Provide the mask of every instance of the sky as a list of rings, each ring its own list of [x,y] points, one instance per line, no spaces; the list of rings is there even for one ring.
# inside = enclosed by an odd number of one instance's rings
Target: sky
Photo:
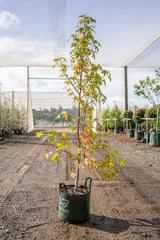
[[[149,103],[134,95],[133,85],[138,81],[148,76],[154,76],[154,71],[156,66],[160,66],[159,58],[160,52],[160,29],[159,25],[160,19],[160,0],[111,0],[113,1],[105,0],[45,0],[0,0],[0,82],[3,90],[26,91],[26,66],[36,67],[30,72],[37,77],[42,77],[55,76],[51,68],[54,58],[60,56],[69,57],[70,44],[66,41],[73,32],[74,33],[79,14],[88,14],[97,20],[95,38],[100,41],[102,46],[95,61],[111,71],[112,79],[111,83],[108,83],[104,91],[107,96],[107,104],[112,106],[115,102],[124,108],[124,85],[123,66],[129,64],[128,75],[128,81],[129,103],[132,105],[143,105]],[[31,91],[63,91],[63,85],[61,81],[41,80],[31,80]],[[143,50],[151,44],[150,48],[143,52]],[[140,51],[144,53],[139,56]],[[44,69],[39,67],[45,66]],[[136,67],[144,67],[142,68],[134,68]]]

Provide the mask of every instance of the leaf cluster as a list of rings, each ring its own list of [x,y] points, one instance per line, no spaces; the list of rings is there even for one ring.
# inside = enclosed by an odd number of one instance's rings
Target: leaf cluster
[[[156,104],[157,106],[160,102],[160,68],[159,68],[155,70],[155,78],[150,78],[148,75],[144,80],[140,80],[139,83],[134,85],[135,90],[135,94],[138,96],[141,96],[146,99],[155,106]]]
[[[103,123],[106,127],[107,122],[106,119],[111,119],[108,122],[108,127],[113,130],[115,127],[115,118],[116,120],[116,126],[119,127],[123,127],[122,119],[123,115],[122,117],[122,113],[121,109],[119,109],[117,104],[116,103],[112,109],[107,108],[105,111],[104,111],[102,116],[103,120]]]
[[[136,110],[133,116],[133,120],[137,123],[140,124],[144,122],[144,120],[142,118],[146,117],[145,116],[146,109],[144,108],[140,108]]]
[[[113,151],[104,136],[98,138],[95,128],[97,121],[96,117],[93,116],[94,108],[95,104],[100,101],[105,102],[106,96],[102,93],[101,88],[102,85],[106,85],[106,78],[111,79],[109,71],[103,69],[101,65],[92,62],[95,58],[96,54],[99,50],[100,44],[94,37],[94,25],[96,21],[91,17],[82,14],[78,23],[76,32],[72,34],[70,39],[72,40],[70,56],[71,58],[72,74],[69,74],[67,70],[67,63],[66,59],[61,57],[54,59],[54,63],[53,68],[59,66],[60,72],[60,77],[66,77],[65,86],[69,95],[72,96],[73,102],[77,104],[78,108],[77,113],[77,118],[69,125],[71,132],[76,134],[77,144],[76,152],[72,153],[70,142],[70,137],[71,135],[64,132],[58,136],[56,132],[54,131],[49,134],[49,142],[55,145],[57,151],[65,151],[68,155],[70,159],[74,161],[74,165],[76,169],[76,174],[72,173],[71,176],[76,176],[76,180],[75,187],[78,183],[79,169],[84,168],[85,164],[93,171],[99,171],[105,179],[115,177],[119,180],[119,174],[120,166],[125,166],[125,161],[123,158],[117,161],[119,153],[117,150]],[[102,150],[104,156],[100,159],[95,159],[95,153],[98,149]],[[53,161],[58,161],[58,155],[52,157]],[[68,113],[57,116],[59,117],[63,115],[68,117]]]

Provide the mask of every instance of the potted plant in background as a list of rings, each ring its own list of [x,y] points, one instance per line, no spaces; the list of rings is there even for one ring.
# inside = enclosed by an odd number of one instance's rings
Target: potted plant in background
[[[148,139],[148,142],[151,142],[151,145],[154,145],[154,136],[156,132],[156,127],[154,127],[155,125],[155,123],[157,115],[157,109],[156,107],[152,107],[148,109],[147,109],[145,113],[145,118],[150,120],[149,122],[148,120],[148,137],[147,134],[147,129],[144,133],[144,139]],[[152,132],[151,136],[152,135],[150,140],[150,132],[151,134]],[[154,120],[151,120],[152,118]]]
[[[126,119],[128,119],[129,125],[129,130],[127,125],[127,128],[128,129],[127,136],[130,137],[134,137],[134,133],[135,123],[132,118],[133,116],[133,111],[129,110],[125,110],[124,115],[123,113],[123,118]]]
[[[110,120],[109,123],[109,127],[113,130],[114,130],[115,133],[120,133],[118,132],[122,131],[123,127],[122,118],[122,113],[121,109],[119,109],[117,104],[115,102],[115,104],[111,111],[110,112],[109,116]]]
[[[153,142],[153,146],[160,146],[160,139],[159,122],[159,118],[160,100],[160,68],[159,68],[155,70],[155,76],[154,78],[150,78],[148,75],[144,80],[140,80],[137,85],[136,83],[134,86],[135,90],[135,94],[138,96],[141,96],[149,101],[153,106],[157,108],[157,123],[156,132],[151,133],[150,136],[151,140],[150,143],[152,146],[152,139],[155,144]]]
[[[160,146],[160,137],[157,126],[158,126],[158,112],[160,111],[157,111],[157,107],[155,106],[156,107],[152,107],[147,110],[145,114],[145,117],[147,118],[151,118],[155,119],[151,121],[150,122],[149,126],[150,130],[148,134],[149,134],[149,142],[151,146],[158,146],[156,147]],[[157,121],[157,125],[156,123]]]
[[[143,133],[141,124],[145,121],[141,118],[144,118],[145,113],[146,109],[144,108],[140,108],[138,109],[137,109],[133,115],[133,119],[137,124],[138,129],[135,130],[134,138],[137,140],[141,140],[143,137]]]
[[[69,95],[73,97],[73,101],[77,104],[78,108],[77,115],[77,119],[72,119],[73,124],[69,125],[72,133],[75,134],[74,138],[76,138],[76,151],[73,151],[71,147],[72,143],[72,139],[71,135],[64,132],[57,138],[58,134],[55,130],[50,132],[48,142],[54,144],[57,151],[62,151],[66,152],[68,156],[72,161],[76,171],[71,173],[71,177],[75,177],[75,185],[65,185],[65,183],[60,183],[59,210],[59,217],[64,220],[69,222],[76,223],[87,220],[89,217],[90,193],[91,189],[91,178],[86,179],[85,185],[79,185],[79,170],[88,167],[93,171],[99,171],[104,179],[115,177],[119,179],[120,166],[125,166],[125,159],[117,159],[118,155],[119,155],[118,150],[112,150],[105,136],[106,134],[102,133],[103,137],[98,137],[95,129],[97,120],[94,116],[94,107],[99,100],[100,100],[104,103],[106,99],[101,90],[102,84],[106,85],[106,77],[110,78],[110,73],[102,68],[101,65],[92,63],[95,58],[96,54],[99,50],[100,44],[94,37],[95,19],[86,15],[82,15],[77,25],[77,30],[71,37],[72,41],[70,54],[72,70],[71,74],[68,73],[66,59],[61,57],[54,60],[54,68],[58,66],[60,70],[60,77],[66,77],[65,86]],[[103,157],[100,159],[96,159],[95,153],[98,148],[103,152]],[[57,118],[63,115],[66,120],[70,118],[70,115],[64,110]],[[58,152],[52,156],[52,161],[56,161],[60,158]],[[40,132],[36,136],[39,137],[44,134]],[[89,186],[86,185],[89,180]],[[47,153],[45,157],[49,157]]]
[[[109,128],[108,129],[108,124],[110,120],[109,116],[110,118],[110,110],[108,106],[107,109],[103,112],[102,117],[102,123],[105,129],[105,132],[108,132]]]

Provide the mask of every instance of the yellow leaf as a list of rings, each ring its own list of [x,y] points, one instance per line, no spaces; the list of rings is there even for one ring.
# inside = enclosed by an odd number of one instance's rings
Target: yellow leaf
[[[120,175],[116,174],[116,178],[119,182],[119,176]]]
[[[76,174],[75,173],[71,173],[70,176],[71,178],[75,178],[76,176]]]
[[[74,66],[73,70],[78,71],[79,69],[79,65],[74,65]]]
[[[78,73],[76,71],[73,76],[73,78],[77,78],[78,77]]]
[[[69,85],[70,83],[69,79],[68,81],[65,81],[65,84]]]
[[[78,154],[82,153],[83,148],[82,150],[82,148],[78,148],[75,150],[79,153]]]
[[[60,114],[55,118],[58,119],[59,119],[61,115]]]
[[[87,158],[89,156],[89,152],[86,152],[85,155]]]
[[[47,153],[43,153],[43,159],[48,159],[48,154]]]
[[[84,168],[83,164],[81,163],[77,166],[80,168]]]
[[[36,137],[40,138],[43,134],[43,132],[38,132],[36,135]]]
[[[64,138],[66,137],[66,134],[63,130],[62,136],[61,134],[62,138]]]
[[[70,115],[69,114],[65,114],[65,120],[66,120],[70,119]]]
[[[55,163],[59,158],[59,154],[56,153],[54,156],[53,155],[51,161],[52,159]]]

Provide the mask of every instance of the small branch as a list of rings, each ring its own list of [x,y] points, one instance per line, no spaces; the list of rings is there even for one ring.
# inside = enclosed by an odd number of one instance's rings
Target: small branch
[[[49,223],[47,222],[49,221],[37,224],[30,226],[29,226],[22,230],[25,231],[32,228],[38,227]]]
[[[64,73],[63,73],[66,78],[71,84],[78,94],[79,94],[78,90],[74,85],[68,76],[68,75],[65,70]],[[63,64],[60,60],[61,67],[63,67]]]
[[[78,94],[79,94],[79,92],[70,79],[66,74],[66,77],[69,82],[70,81],[71,84]]]

